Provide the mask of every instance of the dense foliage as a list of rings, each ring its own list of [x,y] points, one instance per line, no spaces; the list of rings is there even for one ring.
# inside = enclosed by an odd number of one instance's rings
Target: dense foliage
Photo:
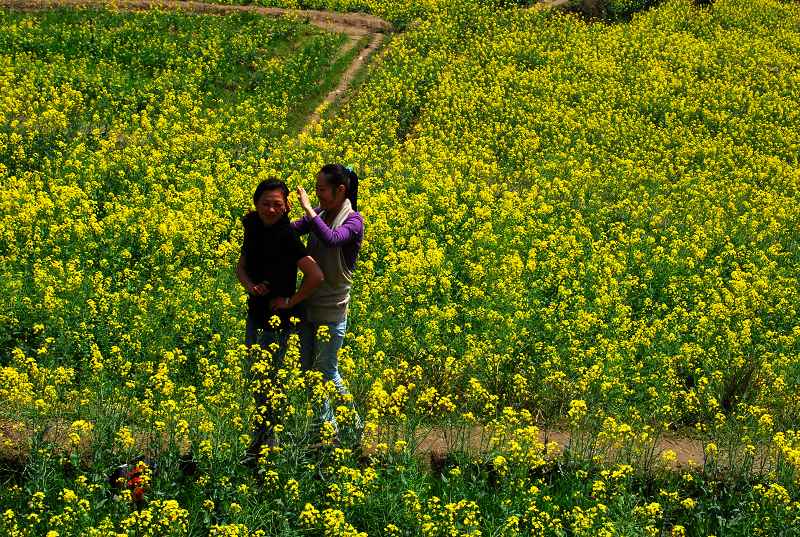
[[[423,4],[380,2],[370,10],[393,19],[392,8],[414,23],[392,38],[348,104],[310,131],[295,136],[286,120],[323,77],[342,39],[294,22],[246,17],[68,12],[28,15],[4,12],[0,23],[0,235],[0,384],[2,435],[8,450],[22,449],[25,462],[0,495],[4,531],[15,534],[204,534],[402,535],[797,534],[800,464],[800,324],[800,179],[798,114],[800,109],[800,7],[792,2],[723,0],[701,9],[688,0],[669,0],[625,23],[609,25],[542,10],[450,0]],[[351,163],[360,174],[367,238],[360,258],[342,369],[367,424],[365,456],[354,445],[330,446],[308,453],[308,412],[325,392],[317,377],[297,371],[291,359],[271,387],[285,418],[284,445],[266,456],[256,481],[239,464],[253,406],[247,388],[249,362],[269,380],[272,363],[243,349],[244,297],[232,273],[242,236],[238,217],[248,209],[254,184],[271,175],[308,187],[321,163]],[[667,472],[675,453],[656,449],[664,434],[693,435],[704,445],[698,472]],[[450,453],[425,473],[413,455],[419,427],[441,427]],[[146,453],[151,460],[142,478],[112,497],[104,477],[111,468]],[[544,447],[538,433],[543,428],[571,431],[571,449],[563,457]]]

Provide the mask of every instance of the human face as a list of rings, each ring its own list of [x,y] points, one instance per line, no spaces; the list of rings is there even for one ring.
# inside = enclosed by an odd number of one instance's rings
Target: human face
[[[339,185],[335,188],[329,184],[323,173],[316,176],[316,185],[315,190],[320,206],[323,210],[338,209],[344,201],[346,195],[344,185]]]
[[[256,206],[257,213],[264,224],[269,226],[277,223],[280,219],[288,210],[283,194],[279,189],[264,191],[261,195]]]

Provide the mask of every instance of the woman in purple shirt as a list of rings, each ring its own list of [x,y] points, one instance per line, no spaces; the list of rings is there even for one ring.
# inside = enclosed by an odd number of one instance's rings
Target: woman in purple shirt
[[[348,394],[338,370],[338,352],[342,345],[347,325],[348,306],[353,273],[363,238],[364,225],[362,216],[357,212],[358,177],[353,171],[339,164],[325,164],[316,176],[316,194],[319,201],[319,208],[313,208],[303,187],[298,187],[297,194],[306,216],[291,223],[298,234],[310,233],[307,249],[308,253],[322,269],[324,281],[305,302],[307,318],[300,326],[301,350],[301,359],[304,369],[313,368],[323,373],[324,379],[333,382],[340,394]],[[336,421],[330,404],[326,400],[321,418],[330,423],[338,431]],[[327,327],[327,337],[317,337],[318,330],[323,325]],[[362,423],[356,413],[355,426],[358,432]]]

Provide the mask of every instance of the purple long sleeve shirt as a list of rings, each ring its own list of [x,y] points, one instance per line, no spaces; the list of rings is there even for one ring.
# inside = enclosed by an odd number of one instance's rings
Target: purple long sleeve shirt
[[[363,217],[356,211],[352,212],[336,230],[332,230],[319,215],[321,208],[315,208],[316,216],[310,219],[307,215],[291,223],[294,230],[300,235],[311,232],[318,241],[328,247],[341,247],[346,266],[352,273],[354,269],[363,238],[364,228]]]

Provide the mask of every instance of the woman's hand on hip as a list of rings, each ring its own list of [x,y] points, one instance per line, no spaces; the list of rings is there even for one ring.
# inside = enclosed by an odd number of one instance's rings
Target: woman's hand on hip
[[[276,297],[270,300],[270,306],[272,310],[278,310],[289,309],[291,306],[291,299],[288,297]]]
[[[265,283],[258,283],[260,284],[255,284],[251,286],[248,290],[252,295],[259,296],[263,296],[269,293],[269,286]]]

